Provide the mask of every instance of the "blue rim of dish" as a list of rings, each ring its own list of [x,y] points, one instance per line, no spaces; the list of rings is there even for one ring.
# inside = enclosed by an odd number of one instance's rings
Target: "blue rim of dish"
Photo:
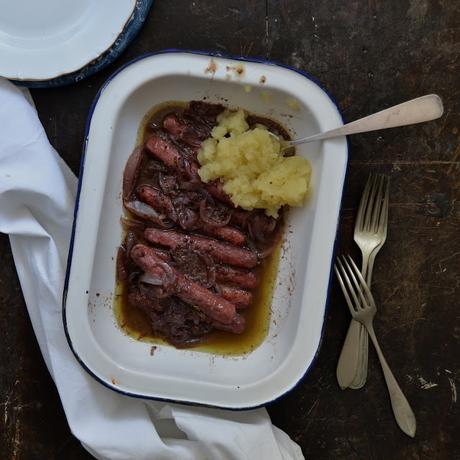
[[[102,93],[111,81],[127,67],[141,60],[154,56],[164,54],[175,54],[180,53],[201,55],[254,63],[258,63],[280,67],[296,72],[316,84],[329,98],[336,108],[343,124],[344,119],[336,101],[318,80],[305,71],[274,61],[253,57],[233,56],[219,52],[209,52],[197,50],[179,49],[172,48],[143,54],[123,65],[112,74],[103,84],[96,95],[91,105],[85,127],[85,134],[80,167],[74,213],[74,217],[68,255],[63,291],[62,310],[64,329],[69,346],[80,365],[97,381],[104,386],[122,395],[140,399],[162,401],[192,406],[215,408],[237,411],[254,409],[272,404],[291,393],[306,377],[317,360],[324,337],[326,318],[329,308],[330,293],[332,285],[333,267],[337,246],[337,231],[340,220],[340,210],[342,206],[344,186],[342,188],[339,211],[336,224],[336,235],[331,260],[322,326],[317,348],[312,360],[301,377],[289,388],[276,397],[263,403],[251,406],[237,407],[229,407],[189,401],[176,400],[170,398],[147,396],[122,390],[103,380],[92,371],[79,356],[74,349],[67,327],[66,310],[66,301],[71,268],[77,218],[84,171],[84,167],[90,124],[97,103]],[[346,137],[346,153],[347,166],[343,178],[344,185],[348,167],[349,142]]]
[[[99,56],[81,68],[73,72],[47,80],[10,80],[19,86],[23,86],[34,89],[59,87],[79,82],[84,79],[102,70],[116,60],[137,35],[142,27],[146,19],[154,0],[137,0],[131,15],[127,21],[123,29],[111,46]]]

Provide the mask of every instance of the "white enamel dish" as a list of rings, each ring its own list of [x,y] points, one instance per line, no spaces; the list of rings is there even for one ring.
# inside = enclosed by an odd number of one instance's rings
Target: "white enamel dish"
[[[136,5],[136,0],[81,0],[77,1],[71,0],[0,0],[0,76],[16,80],[47,80],[76,71],[97,58],[112,46],[130,18]]]
[[[290,210],[273,301],[269,332],[263,343],[248,355],[227,357],[193,350],[180,350],[161,344],[151,356],[151,344],[137,341],[126,335],[116,324],[113,309],[116,252],[123,235],[119,220],[122,213],[121,186],[124,165],[136,142],[137,131],[144,115],[155,105],[170,100],[193,100],[205,98],[216,103],[226,99],[231,107],[242,107],[256,113],[267,115],[284,123],[296,137],[341,126],[342,119],[334,103],[318,85],[299,72],[272,64],[229,59],[185,52],[168,52],[143,57],[124,67],[105,84],[94,103],[88,124],[86,144],[80,179],[80,192],[76,207],[76,216],[64,297],[64,322],[69,343],[76,357],[89,373],[106,386],[128,395],[237,409],[259,406],[275,399],[294,387],[311,366],[319,347],[323,327],[336,231],[347,161],[347,144],[344,138],[300,146],[298,153],[308,158],[312,165],[312,193],[305,207]]]

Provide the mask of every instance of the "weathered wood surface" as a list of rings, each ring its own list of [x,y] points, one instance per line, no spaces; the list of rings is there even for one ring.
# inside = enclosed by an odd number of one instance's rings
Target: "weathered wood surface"
[[[458,436],[460,430],[458,392],[460,388],[459,344],[460,334],[460,76],[460,2],[445,0],[380,1],[376,0],[333,0],[199,1],[177,0],[173,2],[157,1],[141,33],[119,60],[100,74],[72,86],[32,92],[50,141],[77,174],[85,122],[91,101],[107,76],[125,62],[145,52],[167,48],[210,49],[235,54],[266,57],[303,69],[318,78],[335,98],[348,121],[390,105],[434,91],[444,98],[446,114],[441,120],[429,124],[357,136],[350,139],[350,159],[341,219],[339,250],[357,252],[351,240],[355,213],[363,185],[370,172],[384,172],[391,176],[390,226],[388,239],[376,262],[374,288],[381,306],[375,326],[388,359],[417,415],[418,429],[415,441],[405,437],[395,426],[375,352],[371,352],[368,384],[361,391],[341,391],[336,384],[335,367],[349,320],[345,304],[334,282],[321,351],[313,370],[295,390],[268,408],[273,420],[300,444],[308,459],[460,459]],[[46,370],[30,325],[6,236],[1,236],[0,297],[1,356],[0,363],[0,450],[2,459],[78,459],[91,458],[69,432],[55,388]]]

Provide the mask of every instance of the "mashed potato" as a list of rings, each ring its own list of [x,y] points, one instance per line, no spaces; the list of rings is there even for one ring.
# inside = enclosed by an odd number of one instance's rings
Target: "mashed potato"
[[[248,210],[259,208],[265,209],[267,215],[277,217],[280,207],[284,205],[295,206],[302,206],[309,186],[311,167],[307,160],[298,156],[284,157],[281,152],[280,144],[264,127],[259,125],[250,130],[246,120],[246,113],[241,109],[235,112],[225,111],[218,119],[218,124],[213,130],[210,138],[204,141],[198,155],[198,159],[201,165],[199,175],[205,183],[219,178],[223,183],[225,192],[229,194],[234,204]]]

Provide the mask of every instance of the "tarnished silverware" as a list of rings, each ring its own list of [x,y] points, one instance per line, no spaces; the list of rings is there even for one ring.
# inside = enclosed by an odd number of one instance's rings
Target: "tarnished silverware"
[[[442,116],[443,112],[443,104],[441,98],[435,94],[431,94],[416,98],[367,116],[337,128],[298,139],[288,141],[278,138],[281,144],[283,150],[301,144],[338,137],[366,132],[391,128],[424,122],[433,120]],[[270,134],[276,137],[277,136],[271,133]]]
[[[354,238],[362,253],[362,268],[361,272],[369,287],[371,286],[373,268],[376,255],[384,244],[387,236],[389,193],[389,177],[382,175],[370,175],[365,187],[360,204],[355,225]],[[367,379],[368,358],[368,335],[364,327],[358,322],[352,319],[347,334],[339,359],[337,367],[337,380],[342,389],[349,388],[357,389],[363,387]]]
[[[407,400],[397,382],[386,360],[380,347],[374,331],[373,322],[377,309],[374,299],[368,286],[356,265],[350,256],[346,257],[338,258],[335,265],[335,271],[347,303],[351,314],[355,320],[361,323],[366,329],[377,352],[387,386],[395,419],[398,425],[404,433],[411,437],[415,437],[416,427],[416,421],[415,416]]]

